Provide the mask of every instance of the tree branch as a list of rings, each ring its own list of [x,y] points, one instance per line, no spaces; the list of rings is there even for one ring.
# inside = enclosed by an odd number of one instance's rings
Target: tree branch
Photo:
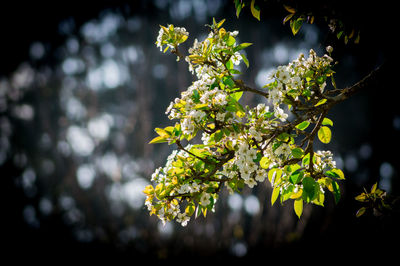
[[[233,79],[233,80],[235,84],[239,89],[238,91],[247,91],[255,93],[265,97],[266,98],[268,98],[269,94],[266,92],[261,91],[247,86],[244,84],[242,80],[237,80]]]
[[[341,93],[336,96],[328,98],[328,99],[332,101],[332,106],[347,99],[355,94],[361,90],[373,85],[378,82],[385,66],[385,64],[382,64],[382,65],[378,67],[372,71],[366,76],[362,79],[350,87],[343,89]]]

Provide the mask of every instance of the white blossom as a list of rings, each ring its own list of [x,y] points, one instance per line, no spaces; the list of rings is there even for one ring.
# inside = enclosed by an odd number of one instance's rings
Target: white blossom
[[[275,153],[279,156],[288,156],[290,153],[291,152],[290,147],[287,143],[282,143],[275,151]]]
[[[204,192],[201,194],[200,203],[203,206],[208,206],[210,203],[210,199],[211,195],[208,193]]]
[[[256,184],[257,186],[257,182],[252,178],[248,178],[250,179],[245,180],[245,184],[249,186],[251,188],[253,188]]]
[[[264,169],[260,169],[256,171],[256,175],[255,180],[259,182],[263,182],[265,179],[267,175],[267,171]]]
[[[275,107],[275,111],[274,113],[275,117],[279,119],[283,122],[288,118],[288,114],[285,113],[283,109],[282,109],[278,106]]]
[[[186,226],[189,221],[190,221],[190,217],[188,216],[184,213],[178,213],[176,219],[177,222],[181,223],[182,226]]]
[[[222,106],[227,104],[227,95],[225,93],[221,92],[222,93],[218,93],[215,97],[214,100],[216,104]]]

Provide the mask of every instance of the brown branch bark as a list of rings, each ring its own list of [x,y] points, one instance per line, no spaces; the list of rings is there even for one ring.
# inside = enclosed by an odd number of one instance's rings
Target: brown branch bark
[[[362,79],[350,87],[343,89],[341,93],[336,96],[329,98],[329,99],[332,103],[328,106],[330,107],[349,98],[361,90],[365,89],[372,86],[377,85],[383,73],[385,68],[385,64],[382,64],[382,65],[378,67],[372,71],[366,76]]]

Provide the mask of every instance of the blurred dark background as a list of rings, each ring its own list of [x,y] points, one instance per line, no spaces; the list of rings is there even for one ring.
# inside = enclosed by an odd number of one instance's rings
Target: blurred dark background
[[[282,21],[287,12],[280,1],[257,1],[261,6],[261,21],[254,20],[248,8],[236,19],[233,1],[192,0],[114,1],[17,1],[1,5],[0,28],[0,126],[1,238],[4,254],[34,261],[46,261],[55,255],[59,258],[89,258],[96,261],[105,257],[130,261],[141,258],[153,260],[198,259],[228,260],[249,259],[290,259],[286,254],[338,258],[338,254],[353,255],[360,259],[374,257],[380,260],[392,258],[395,254],[391,249],[399,235],[397,211],[380,217],[370,216],[356,218],[355,213],[361,205],[353,198],[376,183],[391,195],[399,197],[400,129],[400,114],[397,95],[398,86],[394,65],[396,56],[393,8],[387,2],[358,4],[358,0],[350,5],[342,1],[305,1],[309,3],[328,3],[315,7],[323,15],[329,7],[345,22],[361,29],[360,44],[345,43],[330,32],[323,18],[312,25],[306,23],[297,35],[293,36],[288,25],[283,25]],[[301,221],[295,217],[291,204],[270,206],[271,188],[266,184],[233,196],[224,191],[213,215],[192,221],[186,228],[172,222],[164,226],[143,207],[144,196],[141,192],[150,181],[151,174],[155,168],[162,165],[173,147],[146,144],[155,136],[152,128],[169,124],[164,112],[170,102],[194,80],[184,62],[177,63],[173,56],[160,53],[154,44],[160,25],[172,24],[185,27],[191,35],[182,48],[188,48],[195,38],[202,39],[208,34],[205,26],[214,17],[218,20],[226,18],[225,29],[239,31],[239,41],[255,43],[245,51],[251,63],[242,78],[250,85],[260,88],[264,85],[269,71],[296,58],[301,51],[306,55],[311,47],[321,56],[328,44],[334,47],[333,58],[338,61],[335,79],[339,88],[350,86],[382,64],[384,70],[376,83],[334,108],[328,116],[334,121],[333,142],[316,148],[333,150],[338,167],[344,170],[347,180],[341,183],[342,199],[336,206],[331,195],[327,195],[325,208],[307,205]],[[246,104],[255,104],[262,100],[249,94],[244,100]]]

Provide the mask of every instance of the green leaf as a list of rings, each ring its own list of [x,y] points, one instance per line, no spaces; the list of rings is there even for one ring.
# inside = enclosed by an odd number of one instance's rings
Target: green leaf
[[[323,192],[319,191],[319,187],[317,185],[316,188],[316,192],[317,196],[315,198],[312,202],[313,203],[320,206],[324,207],[325,196]]]
[[[228,87],[233,88],[235,85],[234,81],[229,77],[224,77],[223,79],[223,83],[227,86],[230,86]]]
[[[299,148],[295,148],[293,149],[292,150],[292,154],[294,158],[300,159],[304,154],[304,153],[303,149]]]
[[[322,122],[322,125],[329,126],[333,126],[333,121],[330,119],[325,117]]]
[[[231,60],[228,60],[226,63],[226,65],[227,69],[231,71],[231,69],[232,71],[234,66]]]
[[[315,190],[316,184],[315,180],[311,177],[308,176],[304,178],[302,182],[303,186],[303,189],[306,193],[306,198],[307,202],[309,202],[313,200],[315,195]]]
[[[234,52],[244,49],[252,45],[252,43],[242,43],[240,44],[233,49]]]
[[[302,165],[305,166],[309,164],[310,160],[310,153],[309,153],[305,155],[302,160]]]
[[[241,92],[236,92],[231,94],[230,96],[237,101],[239,101],[243,94],[243,91],[239,91]]]
[[[271,206],[273,206],[278,197],[280,193],[280,187],[276,186],[275,186],[272,193],[271,200]]]
[[[239,75],[243,73],[238,70],[233,68],[232,68],[228,70],[230,71],[229,72],[232,74],[239,74]]]
[[[322,85],[326,80],[326,76],[318,76],[316,80],[318,84]]]
[[[292,173],[289,178],[289,180],[292,184],[296,184],[300,182],[304,175],[304,168],[303,170],[299,169],[298,169]]]
[[[246,56],[244,56],[246,55],[242,53],[241,56],[244,63],[245,63],[248,69],[249,66],[249,62]]]
[[[214,136],[215,142],[219,142],[223,137],[224,135],[223,131],[219,130],[214,134]]]
[[[332,86],[336,89],[337,89],[336,83],[334,78],[332,74],[331,79]]]
[[[300,17],[295,20],[291,20],[290,22],[290,26],[292,30],[293,35],[296,35],[300,29],[303,23],[304,19]]]
[[[331,177],[341,180],[345,179],[343,171],[340,169],[334,168],[330,170],[325,172],[325,175]]]
[[[303,201],[300,197],[300,199],[296,199],[294,202],[294,208],[295,212],[299,219],[300,219],[301,216],[303,211]]]
[[[298,128],[300,130],[305,130],[310,124],[310,122],[308,121],[304,121],[302,122],[297,125],[296,124],[296,128]]]
[[[226,42],[228,46],[230,46],[234,45],[236,41],[234,37],[230,35],[229,36],[227,42]]]
[[[357,218],[361,217],[366,211],[366,207],[362,207],[357,211],[356,216]]]
[[[336,181],[332,181],[333,192],[335,200],[336,205],[339,201],[341,197],[340,189],[338,183]]]
[[[235,0],[234,3],[235,1],[236,15],[238,19],[239,17],[239,15],[241,11],[243,6],[245,5],[243,4],[242,4],[240,0]]]
[[[251,12],[253,16],[254,17],[260,21],[260,8],[257,6],[255,6],[255,0],[252,0],[251,3],[250,7],[251,11]]]
[[[281,187],[280,202],[282,203],[289,199],[293,195],[294,185],[290,184],[291,185]]]
[[[299,169],[300,167],[301,169],[300,165],[296,164],[293,164],[285,166],[285,168],[284,169],[286,173],[292,173]]]
[[[287,142],[289,139],[290,135],[288,133],[284,132],[277,136],[277,139],[283,141],[283,142]]]
[[[325,144],[329,143],[331,140],[331,131],[328,127],[324,126],[322,126],[318,131],[318,137],[321,142]]]
[[[193,99],[195,103],[199,103],[200,101],[200,97],[199,93],[197,89],[193,90],[192,100]]]

